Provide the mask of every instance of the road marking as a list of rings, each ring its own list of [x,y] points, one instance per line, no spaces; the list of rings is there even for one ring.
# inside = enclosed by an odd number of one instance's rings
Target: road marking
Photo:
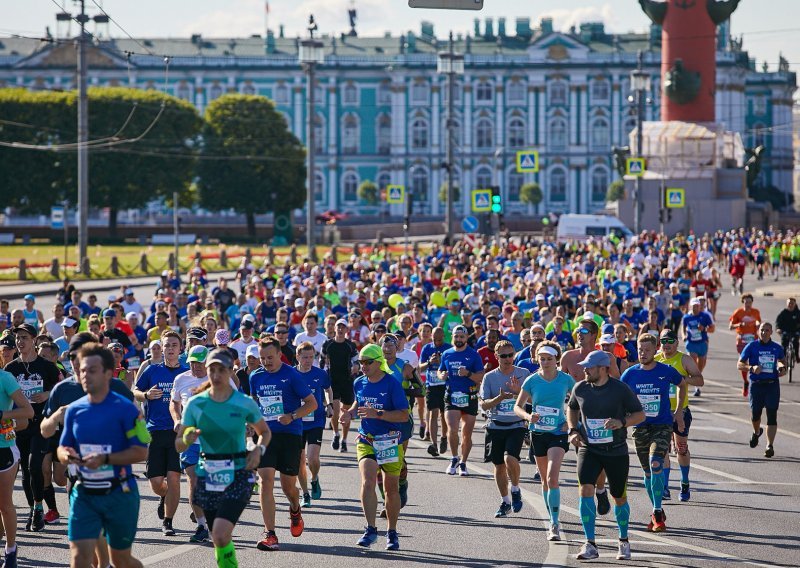
[[[691,431],[698,431],[696,430],[707,431],[712,431],[721,432],[727,434],[731,434],[736,431],[733,429],[719,427],[707,426],[693,426]]]
[[[700,465],[696,463],[694,459],[691,465],[692,469],[698,469],[705,472],[732,480],[740,483],[747,484],[758,484],[758,482],[754,481],[741,477],[731,474],[726,473],[716,469]]]
[[[699,412],[705,414],[709,414],[718,417],[752,426],[752,421],[724,414],[717,413],[713,411],[700,408],[700,407],[693,406],[692,408],[693,412]],[[787,435],[795,438],[800,439],[800,434],[784,429],[779,429],[777,434],[783,435]]]
[[[180,555],[198,548],[195,544],[184,544],[145,558],[141,560],[143,566],[150,566]]]

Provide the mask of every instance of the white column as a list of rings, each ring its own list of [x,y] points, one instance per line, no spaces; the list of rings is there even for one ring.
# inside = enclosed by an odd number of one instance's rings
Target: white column
[[[336,90],[336,79],[332,75],[328,82],[328,108],[326,125],[328,136],[328,154],[332,156],[336,156],[337,134],[339,129],[338,124],[339,119],[338,114]]]
[[[547,133],[546,117],[547,95],[547,90],[545,84],[540,84],[538,87],[538,94],[539,100],[536,115],[536,119],[539,125],[539,145],[541,149],[545,149],[547,145],[546,143]]]
[[[294,93],[293,110],[293,132],[298,139],[305,143],[307,138],[304,126],[305,124],[304,120],[303,87],[303,76],[296,76],[294,80],[293,93]]]
[[[328,177],[327,190],[329,203],[331,209],[336,210],[339,208],[339,196],[338,169],[333,161],[328,164]]]
[[[463,127],[462,139],[463,153],[467,154],[472,151],[472,93],[473,92],[471,83],[465,76],[464,81],[464,87],[462,95],[463,113],[462,127]]]
[[[621,128],[620,119],[621,93],[621,86],[616,82],[612,76],[611,101],[611,135],[612,145],[619,145],[620,133]]]
[[[569,110],[569,123],[568,146],[573,146],[577,144],[578,132],[577,134],[578,97],[576,85],[570,85],[569,90],[569,99],[570,103]]]
[[[569,212],[576,213],[580,213],[584,211],[585,192],[579,187],[578,178],[579,177],[578,168],[570,167],[568,175],[571,179],[568,195],[568,200]],[[578,197],[577,203],[573,196],[574,196],[577,191]]]
[[[435,159],[439,157],[441,143],[442,139],[441,122],[440,114],[442,101],[442,90],[439,85],[438,81],[434,78],[433,87],[431,90],[432,105],[431,120],[431,157]]]
[[[531,84],[529,79],[527,90],[527,145],[533,147],[535,146],[535,142],[536,122],[538,119],[536,105],[536,87]]]
[[[495,106],[496,118],[495,123],[496,127],[495,142],[495,147],[500,147],[505,146],[505,142],[506,122],[504,112],[505,107],[504,100],[504,92],[503,75],[499,74],[495,76]]]

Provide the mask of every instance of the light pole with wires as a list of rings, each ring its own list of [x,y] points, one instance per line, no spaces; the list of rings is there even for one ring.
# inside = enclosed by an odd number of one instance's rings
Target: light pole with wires
[[[455,76],[464,74],[464,54],[455,53],[453,35],[452,30],[449,35],[449,47],[448,51],[439,52],[437,62],[437,72],[447,76],[448,105],[447,110],[447,127],[446,162],[442,165],[446,168],[447,174],[446,211],[445,218],[446,241],[448,245],[452,244],[453,234],[454,171],[454,153],[455,131],[454,112]]]
[[[315,221],[315,131],[314,127],[315,117],[315,76],[316,66],[324,62],[324,44],[314,38],[314,33],[317,29],[317,25],[312,14],[309,18],[309,38],[300,42],[299,58],[307,76],[307,143],[308,160],[307,177],[307,203],[306,210],[307,218],[306,223],[308,256],[312,261],[316,261],[315,234],[314,235]]]

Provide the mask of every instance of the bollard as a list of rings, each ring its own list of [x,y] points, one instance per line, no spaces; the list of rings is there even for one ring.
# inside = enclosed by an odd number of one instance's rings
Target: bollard
[[[337,245],[334,244],[331,249],[330,255],[331,259],[334,264],[338,264],[338,249]]]
[[[252,263],[252,251],[250,247],[246,247],[244,252],[245,260],[245,265],[248,265]]]
[[[296,264],[297,262],[297,248],[296,244],[292,244],[290,248],[290,263],[292,264]]]
[[[111,273],[115,276],[119,276],[120,272],[119,261],[117,256],[112,256],[111,259],[110,267]]]
[[[174,271],[176,270],[175,263],[175,256],[173,252],[170,252],[168,256],[168,265],[170,270]]]
[[[51,262],[51,268],[50,273],[54,278],[58,279],[60,274],[59,260],[58,257],[53,257],[52,261]]]
[[[224,269],[228,269],[228,259],[226,249],[222,248],[224,249],[221,249],[219,258],[221,267]]]
[[[360,245],[357,241],[353,246],[353,255],[358,256],[356,257],[360,256]]]
[[[414,257],[417,258],[419,255],[419,242],[414,241],[412,249]]]
[[[143,252],[141,255],[140,260],[140,267],[141,271],[145,274],[148,274],[148,263],[147,254]]]
[[[383,231],[377,231],[376,234],[376,246],[379,246],[383,244],[384,234],[383,236]]]
[[[86,257],[85,259],[84,257],[81,267],[81,274],[85,275],[86,276],[90,276],[91,272],[91,268],[90,261],[88,257]]]
[[[27,280],[27,264],[25,259],[20,259],[19,263],[18,280]]]
[[[275,252],[273,247],[269,245],[268,249],[267,254],[268,261],[270,266],[274,266],[275,260]]]

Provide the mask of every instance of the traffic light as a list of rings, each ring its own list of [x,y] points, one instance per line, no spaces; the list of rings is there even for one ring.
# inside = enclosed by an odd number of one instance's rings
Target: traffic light
[[[626,164],[627,160],[631,155],[630,147],[626,146],[621,147],[613,146],[612,149],[612,159],[614,167],[622,178],[626,173]]]
[[[492,186],[491,189],[492,193],[491,210],[492,213],[500,215],[503,211],[502,198],[499,186]]]

